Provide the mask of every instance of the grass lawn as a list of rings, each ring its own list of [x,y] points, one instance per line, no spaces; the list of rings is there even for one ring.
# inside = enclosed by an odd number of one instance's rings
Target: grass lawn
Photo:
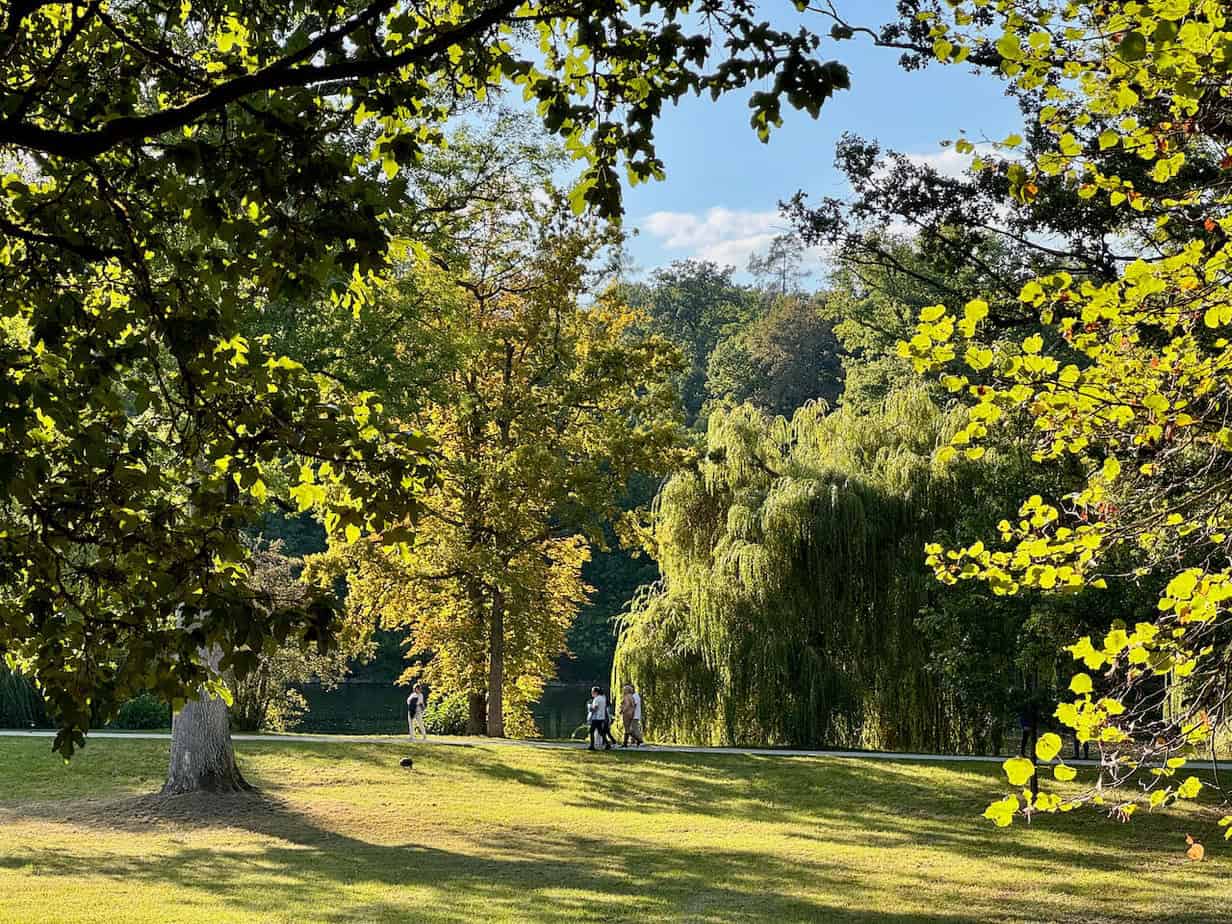
[[[720,921],[1042,922],[1232,922],[1232,845],[1226,848],[1208,810],[1139,817],[1127,827],[1085,811],[999,831],[978,815],[1000,787],[995,766],[722,755],[556,751],[475,745],[402,747],[377,744],[238,743],[238,757],[260,796],[157,798],[169,746],[161,741],[96,739],[67,766],[50,754],[47,739],[0,739],[0,922],[391,921],[431,922]],[[1184,858],[1186,831],[1201,835],[1209,850],[1205,863]],[[396,765],[407,752],[416,758],[413,772]]]

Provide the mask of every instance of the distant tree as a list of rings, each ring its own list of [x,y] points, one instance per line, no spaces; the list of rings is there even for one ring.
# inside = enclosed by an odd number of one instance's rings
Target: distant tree
[[[625,286],[620,296],[631,305],[643,310],[649,318],[648,329],[665,337],[683,351],[687,364],[679,379],[678,387],[687,423],[696,422],[706,398],[705,383],[709,359],[719,341],[728,332],[752,319],[759,311],[759,298],[753,290],[732,282],[734,269],[706,261],[684,260],[656,271],[648,282]]]
[[[775,236],[764,254],[755,253],[748,258],[747,270],[754,278],[759,288],[772,295],[781,297],[802,291],[804,280],[812,273],[804,268],[805,246],[800,237],[794,234]]]
[[[963,503],[964,490],[953,470],[933,468],[930,457],[938,436],[952,424],[919,387],[895,395],[879,415],[807,404],[789,421],[770,417],[747,405],[711,413],[705,452],[695,467],[680,471],[665,484],[654,507],[649,541],[663,570],[663,581],[642,591],[625,617],[615,660],[613,684],[632,679],[654,705],[654,730],[659,739],[705,744],[776,744],[919,748],[956,747],[968,728],[967,719],[928,674],[929,651],[920,644],[915,620],[934,590],[926,579],[923,544]]]
[[[371,627],[351,617],[344,621],[338,632],[338,646],[323,653],[312,648],[294,644],[279,646],[265,656],[255,668],[241,677],[229,678],[228,684],[232,695],[230,714],[232,725],[243,731],[271,730],[282,731],[293,726],[307,710],[307,703],[294,686],[310,681],[320,682],[327,688],[337,685],[346,675],[349,661],[371,654]],[[299,579],[302,560],[286,555],[283,541],[255,540],[250,581],[271,607],[288,608],[301,605],[312,589]]]
[[[766,312],[719,342],[709,360],[706,390],[710,399],[735,403],[750,402],[762,411],[787,417],[810,400],[823,399],[832,407],[843,391],[843,369],[840,344],[834,333],[832,322],[823,317],[820,299],[789,295],[777,297]]]
[[[12,670],[4,661],[0,659],[0,725],[9,728],[25,728],[45,725],[47,721],[46,712],[42,698],[30,679]]]

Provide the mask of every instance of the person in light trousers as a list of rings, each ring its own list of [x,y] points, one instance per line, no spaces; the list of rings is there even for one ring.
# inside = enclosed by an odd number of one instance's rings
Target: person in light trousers
[[[422,684],[413,685],[413,690],[407,700],[409,733],[412,741],[416,740],[417,733],[424,741],[428,737],[424,720],[424,713],[426,706],[426,698]]]

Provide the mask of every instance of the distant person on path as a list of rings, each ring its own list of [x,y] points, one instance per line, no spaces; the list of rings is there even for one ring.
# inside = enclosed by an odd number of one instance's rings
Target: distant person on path
[[[412,692],[407,700],[409,733],[412,741],[416,740],[416,731],[425,741],[428,737],[423,717],[426,706],[426,697],[422,684],[417,683],[413,687]]]
[[[605,695],[605,703],[604,724],[603,731],[605,743],[605,749],[609,749],[617,744],[617,742],[612,733],[612,728],[614,713],[613,697],[610,695]]]
[[[606,698],[600,688],[596,686],[591,688],[591,698],[588,703],[589,741],[588,750],[596,750],[596,734],[604,744],[604,749],[610,749],[611,744],[607,742],[604,729],[607,722],[607,713],[608,707]]]
[[[632,684],[625,684],[623,688],[623,694],[621,706],[621,713],[624,730],[624,738],[622,747],[627,748],[631,737],[637,747],[643,746],[642,729],[641,696],[636,693]]]

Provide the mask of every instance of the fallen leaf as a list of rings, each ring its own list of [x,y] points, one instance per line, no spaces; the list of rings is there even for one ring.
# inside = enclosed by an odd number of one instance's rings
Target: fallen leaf
[[[1190,836],[1186,834],[1186,841],[1189,846],[1186,852],[1186,856],[1193,861],[1201,861],[1204,859],[1205,851],[1204,847],[1201,843],[1197,842]]]

